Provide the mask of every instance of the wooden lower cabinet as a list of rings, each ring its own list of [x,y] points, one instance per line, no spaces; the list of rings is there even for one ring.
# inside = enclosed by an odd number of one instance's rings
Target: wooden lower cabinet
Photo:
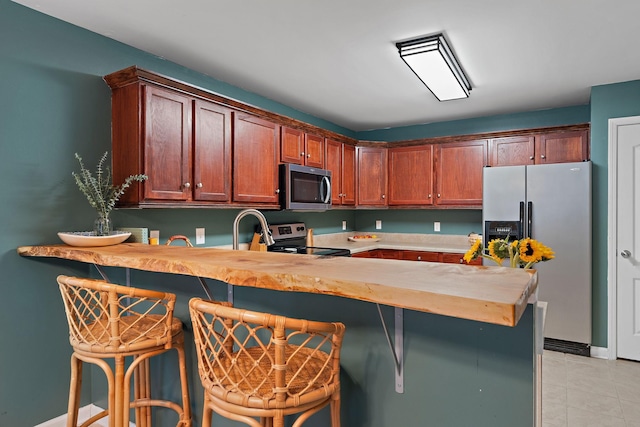
[[[387,249],[373,249],[375,250],[366,251],[352,254],[352,257],[361,258],[367,258],[390,259],[415,261],[466,264],[463,258],[464,254],[458,253],[449,253],[426,251],[403,250]],[[469,265],[482,265],[482,260],[479,258],[469,263]]]

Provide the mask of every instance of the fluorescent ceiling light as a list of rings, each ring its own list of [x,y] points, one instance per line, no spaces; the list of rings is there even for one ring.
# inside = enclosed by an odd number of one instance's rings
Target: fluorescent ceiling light
[[[435,96],[440,101],[444,101],[469,97],[471,86],[442,34],[432,36],[396,43],[400,56],[404,61]]]

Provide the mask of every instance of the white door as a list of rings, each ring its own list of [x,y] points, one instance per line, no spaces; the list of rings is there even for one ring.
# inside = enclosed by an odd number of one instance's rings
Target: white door
[[[624,119],[612,119],[615,124],[615,132],[613,141],[616,145],[617,157],[616,172],[617,180],[617,219],[615,264],[617,280],[617,357],[640,361],[640,117]]]

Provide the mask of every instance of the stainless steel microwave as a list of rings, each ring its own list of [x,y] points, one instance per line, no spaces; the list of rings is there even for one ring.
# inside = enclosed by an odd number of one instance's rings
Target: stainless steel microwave
[[[331,171],[299,165],[286,163],[280,165],[279,175],[280,183],[280,198],[281,208],[287,210],[306,211],[323,211],[331,208]]]

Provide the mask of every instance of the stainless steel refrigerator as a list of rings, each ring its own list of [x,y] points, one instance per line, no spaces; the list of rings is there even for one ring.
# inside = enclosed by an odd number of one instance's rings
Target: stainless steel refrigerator
[[[484,242],[509,234],[511,239],[524,236],[535,239],[554,250],[555,259],[538,263],[533,267],[538,271],[538,300],[549,302],[545,324],[545,347],[578,354],[588,353],[591,342],[592,318],[591,314],[592,286],[591,261],[592,224],[591,213],[591,162],[520,166],[486,167],[483,174],[483,204]],[[484,265],[496,265],[492,261],[484,259]]]

